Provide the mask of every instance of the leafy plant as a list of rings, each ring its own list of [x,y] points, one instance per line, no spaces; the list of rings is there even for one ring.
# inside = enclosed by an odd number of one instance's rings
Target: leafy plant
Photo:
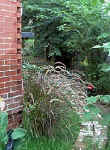
[[[1,112],[0,110],[0,150],[6,149],[5,148],[6,143],[7,145],[8,139],[7,131],[8,123],[8,113],[6,112]],[[14,128],[12,135],[11,135],[13,140],[17,139],[22,138],[25,136],[26,132],[27,131],[21,128],[16,128],[15,130]]]
[[[110,113],[109,109],[110,105],[110,95],[96,95],[98,96],[93,96],[89,97],[85,100],[87,100],[87,104],[89,104],[84,108],[86,112],[85,112],[83,117],[85,118],[82,118],[86,121],[93,121],[95,120],[100,121],[98,122],[105,126],[106,124],[107,128],[107,139],[106,143],[105,148],[102,148],[102,150],[109,150],[110,146],[110,125],[109,127],[110,123]],[[89,149],[89,144],[88,142],[90,141],[87,141],[88,145],[87,145]],[[102,105],[102,106],[100,105],[101,103]]]
[[[39,84],[38,84],[33,80],[29,80],[28,83],[25,88],[24,105],[24,116],[23,118],[24,126],[31,134],[34,137],[42,136],[53,137],[61,139],[61,138],[65,140],[66,141],[70,141],[75,142],[76,138],[78,135],[80,128],[80,119],[79,117],[73,110],[70,103],[65,100],[60,99],[52,95],[45,93],[45,92]]]
[[[26,135],[26,130],[22,128],[18,128],[14,129],[14,130],[11,136],[12,136],[12,139],[15,140],[22,138]]]
[[[32,30],[35,34],[35,46],[37,53],[44,54],[46,50],[47,57],[54,56],[62,56],[66,59],[71,63],[69,60],[72,57],[77,57],[78,61],[83,61],[86,56],[89,63],[93,63],[92,56],[94,52],[94,56],[99,56],[98,55],[99,53],[103,53],[96,50],[96,48],[93,53],[91,47],[98,44],[102,43],[103,41],[107,41],[110,37],[106,34],[109,30],[109,17],[107,13],[108,6],[103,7],[103,1],[99,0],[83,1],[78,0],[77,2],[74,0],[67,0],[69,1],[61,0],[55,0],[57,1],[52,0],[44,1],[45,0],[39,1],[32,1],[30,0],[26,1],[24,0],[23,3],[24,10],[23,17],[23,24],[24,30]],[[98,63],[96,57],[94,58]]]
[[[50,60],[52,56],[57,61],[61,61],[66,64],[67,67],[75,68],[84,70],[87,76],[87,80],[93,83],[97,89],[96,94],[109,94],[110,88],[109,90],[109,85],[110,81],[108,77],[109,73],[106,75],[101,71],[108,72],[108,66],[105,66],[103,63],[105,62],[107,55],[107,50],[109,46],[110,37],[109,32],[110,32],[109,28],[110,24],[110,17],[108,14],[109,8],[110,6],[108,4],[104,5],[104,1],[100,0],[70,0],[64,1],[66,0],[41,0],[34,1],[28,0],[23,0],[23,30],[25,31],[32,30],[35,34],[35,49],[40,56],[42,55],[46,56]],[[103,69],[101,70],[102,66],[99,65],[103,64]],[[105,48],[103,48],[106,47],[106,51]]]
[[[7,144],[8,139],[7,132],[8,120],[8,116],[7,112],[0,112],[0,150],[4,149],[6,142]]]
[[[72,150],[72,146],[73,146],[71,143],[63,141],[62,139],[59,140],[51,138],[52,139],[45,137],[38,137],[37,139],[33,138],[32,139],[29,135],[29,137],[25,137],[27,138],[21,140],[19,144],[20,145],[16,145],[15,150],[37,150],[35,149],[40,150]]]
[[[106,125],[108,126],[110,122],[110,113],[107,109],[106,111],[104,110],[109,108],[110,100],[110,95],[96,95],[98,96],[93,96],[89,97],[86,99],[87,103],[87,106],[84,107],[85,113],[84,111],[83,120],[86,121],[92,121],[96,120],[100,122],[102,125]],[[99,105],[97,104],[104,104],[105,106],[102,105],[102,107]]]
[[[96,105],[93,105],[99,103],[100,105],[100,103],[104,104],[103,103],[108,106],[110,103],[110,95],[96,95],[98,96],[93,96],[89,97],[86,99],[87,103],[87,106],[84,107],[85,110],[84,117],[85,120],[90,120],[92,121],[97,119],[98,121],[98,117],[99,113],[101,118],[103,118],[99,120],[102,120],[102,123],[107,125],[110,121],[110,119],[109,114],[104,114],[102,109]]]

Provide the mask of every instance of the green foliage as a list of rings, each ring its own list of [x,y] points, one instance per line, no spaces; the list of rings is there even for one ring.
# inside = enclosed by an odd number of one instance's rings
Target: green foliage
[[[3,150],[4,149],[6,144],[7,144],[8,140],[7,130],[8,124],[8,113],[6,112],[0,112],[0,150]],[[15,139],[23,138],[25,136],[26,132],[27,131],[21,128],[17,128],[15,129],[14,129],[12,134],[12,138]]]
[[[24,30],[28,30],[26,29],[29,28],[35,32],[36,36],[36,40],[35,44],[38,51],[44,53],[45,49],[48,49],[49,53],[47,54],[52,55],[60,55],[64,53],[69,54],[73,54],[73,52],[80,52],[82,59],[86,56],[92,51],[91,48],[95,45],[99,44],[103,41],[101,37],[102,37],[107,30],[108,33],[109,22],[109,18],[106,14],[106,17],[103,10],[102,12],[102,6],[103,2],[99,0],[83,1],[78,0],[77,2],[74,0],[67,0],[69,1],[61,0],[55,0],[57,1],[51,0],[46,1],[42,0],[35,1],[27,0],[29,1],[24,1],[23,5],[24,9],[23,20]],[[105,39],[107,36],[103,36],[105,41]]]
[[[5,112],[0,112],[0,150],[4,149],[5,145],[6,144],[8,140],[7,132],[6,129],[7,131],[8,121],[8,114]]]
[[[29,63],[25,62],[24,62],[22,66],[23,72],[23,78],[25,82],[26,80],[31,79],[29,78],[33,76],[33,79],[34,77],[37,71],[38,72],[42,72],[43,71],[42,67],[36,66],[38,65],[31,64],[28,62]]]
[[[90,137],[86,137],[84,140],[85,148],[87,150],[99,150],[98,143],[94,143],[92,139]]]
[[[108,56],[110,56],[110,42],[107,43],[103,43],[102,47],[101,45],[97,45],[92,48],[96,48],[94,49],[98,48],[103,48],[105,52],[108,52]]]
[[[23,56],[29,56],[30,55],[34,57],[35,55],[36,57],[36,52],[34,48],[34,39],[28,39],[27,41],[27,39],[23,41]]]
[[[82,120],[87,121],[91,121],[98,120],[98,119],[97,115],[102,112],[101,111],[98,107],[97,107],[93,105],[89,105],[87,106],[84,108],[86,111],[85,113],[84,111],[84,114],[83,118],[85,118]]]
[[[99,107],[96,106],[98,105],[94,105],[98,102],[103,103],[109,106],[110,102],[110,95],[96,95],[98,96],[93,96],[89,97],[86,99],[87,103],[87,106],[84,107],[85,112],[83,118],[84,116],[84,120],[92,121],[97,120],[98,120],[98,116],[100,113],[101,117],[101,120],[100,120],[103,125],[108,125],[110,122],[110,113],[108,112],[109,113],[104,113],[102,109]]]
[[[87,104],[94,104],[99,101],[103,103],[110,104],[110,95],[96,95],[98,96],[93,96],[86,98]]]
[[[49,139],[45,137],[38,137],[37,139],[33,138],[30,138],[28,137],[23,140],[17,145],[16,144],[15,150],[37,150],[35,149],[40,150],[72,150],[72,145],[71,143],[62,141],[62,139],[59,140],[51,138],[51,140],[49,137]]]
[[[98,95],[96,96],[92,96],[87,98],[86,101],[87,99],[87,103],[88,105],[84,108],[85,110],[85,112],[83,116],[84,121],[92,121],[96,120],[103,125],[108,127],[107,132],[107,139],[106,144],[104,148],[101,148],[101,150],[109,150],[110,148],[110,113],[109,109],[110,105],[110,95]],[[91,150],[91,146],[92,147],[93,147],[92,149],[98,149],[96,144],[91,142],[89,144],[89,139],[87,139],[86,144],[86,149]],[[103,105],[102,106],[101,108],[100,105],[97,104],[105,104]]]
[[[97,45],[92,48],[96,48],[94,49],[98,48],[103,48],[104,50],[104,51],[108,53],[108,56],[110,56],[110,42],[106,43],[103,43],[102,47],[101,45]],[[110,71],[110,67],[109,64],[105,63],[103,63],[99,65],[99,68],[101,68],[100,71],[102,71],[106,73]]]
[[[35,49],[40,56],[42,54],[45,55],[45,52],[47,57],[56,56],[62,56],[62,62],[69,64],[73,63],[73,67],[75,67],[76,63],[79,68],[84,68],[87,76],[88,80],[94,84],[98,90],[97,90],[96,94],[108,94],[109,91],[108,86],[110,82],[106,75],[103,74],[102,71],[108,71],[108,67],[101,70],[99,64],[103,64],[107,56],[106,52],[108,52],[109,43],[110,39],[110,33],[109,35],[110,29],[109,30],[110,22],[110,17],[108,13],[110,5],[103,6],[104,1],[102,0],[46,0],[48,1],[42,0],[33,1],[29,0],[23,0],[23,11],[24,9],[23,18],[23,31],[32,30],[35,34]],[[103,82],[104,78],[107,82]]]
[[[80,119],[79,117],[73,110],[70,103],[65,100],[60,99],[52,95],[49,95],[43,91],[41,87],[33,81],[29,80],[25,88],[24,107],[24,115],[23,119],[24,127],[30,132],[33,137],[43,136],[52,137],[59,139],[62,139],[66,141],[70,141],[75,142],[76,139],[78,135],[80,128]]]
[[[11,136],[13,137],[11,138],[15,140],[18,139],[23,138],[26,134],[26,130],[22,128],[18,128],[14,129],[14,130]]]

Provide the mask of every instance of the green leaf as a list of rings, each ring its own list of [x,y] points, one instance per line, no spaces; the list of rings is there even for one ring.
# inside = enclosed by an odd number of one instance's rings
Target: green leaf
[[[92,5],[95,6],[98,4],[98,0],[92,0]]]
[[[110,65],[105,63],[104,64],[100,64],[99,67],[101,67],[100,71],[107,72],[109,72],[110,70]]]
[[[101,4],[102,3],[106,2],[104,0],[100,0]]]
[[[97,45],[93,47],[91,48],[103,48],[103,46],[99,45]]]
[[[90,104],[84,107],[84,108],[86,112],[84,113],[83,118],[86,122],[87,121],[97,120],[97,116],[100,112],[101,114],[101,111],[97,106]]]
[[[97,99],[97,97],[93,96],[86,98],[87,104],[91,104],[96,103]]]
[[[100,96],[100,101],[102,101],[106,103],[110,103],[110,95],[103,95],[105,96]]]
[[[6,129],[8,125],[8,113],[6,112],[0,112],[0,129],[1,127]]]
[[[103,43],[103,48],[105,48],[110,49],[110,42],[106,42],[108,43]]]
[[[62,55],[59,49],[56,49],[55,54],[56,52],[56,56],[62,56]]]
[[[100,48],[104,48],[105,51],[109,52],[108,56],[110,56],[110,42],[106,42],[108,43],[103,43],[102,47],[101,45],[97,45],[91,48],[97,48],[95,49]]]
[[[12,138],[15,140],[21,138],[23,138],[26,134],[26,130],[22,128],[18,128],[14,129],[14,132],[12,134]]]
[[[101,121],[103,125],[109,125],[110,123],[110,113],[106,113],[108,114],[104,114],[102,115],[103,119],[102,121]]]
[[[106,38],[110,36],[110,34],[106,33],[101,34],[100,37],[99,35],[97,39],[99,40],[100,39]]]
[[[87,106],[90,112],[96,114],[96,115],[100,113],[101,111],[97,106],[93,105],[92,106],[91,104]]]
[[[83,120],[86,121],[93,121],[95,118],[94,114],[91,114],[91,112],[85,112],[83,116]]]
[[[8,122],[8,113],[6,112],[0,112],[0,142],[4,142],[2,143],[6,144],[8,140],[7,132]]]

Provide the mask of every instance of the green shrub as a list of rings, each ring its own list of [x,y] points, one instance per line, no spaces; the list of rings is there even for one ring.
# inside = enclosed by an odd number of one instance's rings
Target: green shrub
[[[24,40],[23,45],[23,56],[29,56],[30,55],[34,56],[35,55],[34,44],[34,39],[29,39],[27,40],[28,39]]]
[[[72,150],[72,144],[68,142],[65,143],[65,142],[60,139],[60,140],[53,139],[49,139],[45,137],[40,137],[36,139],[31,138],[27,138],[21,141],[15,146],[15,150]]]
[[[110,27],[110,17],[108,14],[110,7],[109,5],[104,6],[104,0],[55,0],[49,0],[45,1],[45,0],[39,1],[41,0],[34,1],[28,0],[24,0],[23,3],[24,10],[23,17],[23,24],[24,30],[31,29],[35,34],[35,48],[38,53],[45,55],[44,53],[49,56],[55,56],[62,57],[61,61],[68,64],[68,62],[70,67],[72,62],[73,63],[73,67],[78,69],[85,68],[85,71],[90,82],[93,82],[98,90],[95,94],[99,94],[102,92],[106,94],[110,89],[107,90],[109,82],[109,79],[105,76],[101,74],[98,65],[104,62],[106,57],[105,52],[104,54],[104,49],[100,47],[98,50],[97,48],[91,49],[96,45],[104,45],[102,44],[110,41],[110,33],[109,35],[110,30],[109,25]],[[103,81],[104,77],[108,82],[104,83]],[[73,62],[70,61],[72,58]],[[101,87],[99,86],[101,82]],[[31,24],[30,22],[31,19]]]
[[[80,128],[80,119],[78,115],[73,110],[70,103],[65,100],[61,100],[54,96],[54,99],[52,96],[54,95],[49,95],[43,91],[41,87],[33,81],[29,80],[25,86],[24,105],[24,115],[23,119],[24,127],[30,132],[33,137],[43,136],[52,137],[59,139],[61,139],[61,138],[66,141],[70,141],[75,142],[76,139],[78,135]]]

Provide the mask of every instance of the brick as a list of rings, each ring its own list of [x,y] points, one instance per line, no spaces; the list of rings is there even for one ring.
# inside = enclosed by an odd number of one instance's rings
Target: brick
[[[17,62],[17,64],[22,64],[22,60],[20,59],[18,59]]]
[[[3,77],[1,78],[0,79],[0,84],[2,82],[6,82],[10,80],[9,77]]]
[[[15,82],[17,82],[17,85],[22,84],[22,80],[19,80]]]
[[[13,54],[15,55],[9,55],[9,59],[17,59],[17,55]]]
[[[4,65],[0,66],[0,71],[5,71],[10,69],[10,66],[9,65],[5,66],[7,65],[3,66]]]
[[[21,49],[17,49],[17,54],[21,54]]]
[[[11,92],[12,91],[22,90],[22,85],[17,85],[19,86],[15,86],[11,88]]]
[[[3,55],[4,54],[0,55],[0,60],[15,59],[20,59],[21,57],[21,55],[17,54],[13,54]]]
[[[2,54],[3,55],[5,51],[4,50],[0,48],[0,56]]]
[[[21,69],[21,64],[14,64],[10,66],[9,65],[9,70],[16,70],[17,72],[17,69]]]
[[[21,28],[21,23],[17,23],[17,28]]]
[[[12,65],[9,67],[9,70],[17,70],[18,65],[16,64]]]
[[[4,83],[0,83],[0,89],[3,88],[4,88],[5,84]]]
[[[21,33],[17,33],[17,38],[21,38]]]
[[[18,75],[16,76],[12,76],[11,75],[10,80],[14,81],[17,80],[22,80],[22,75]]]
[[[17,74],[17,71],[6,71],[5,74],[5,76],[12,76]]]
[[[21,106],[11,111],[9,111],[9,114],[16,114],[21,111],[22,111],[23,107],[24,106]]]
[[[20,95],[22,95],[23,91],[22,93],[22,90],[18,90],[18,91],[8,93],[8,97],[12,97]]]
[[[18,63],[16,59],[11,59],[13,60],[5,60],[5,65],[10,65],[14,64],[14,65]]]
[[[4,65],[4,60],[0,60],[0,65]]]
[[[1,33],[0,32],[0,37],[1,39],[5,39],[16,38],[15,32],[14,34],[13,32],[8,30],[7,32],[6,29],[3,33],[3,29]],[[2,25],[3,27],[3,24]]]
[[[17,85],[17,81],[8,81],[10,82],[5,82],[4,86],[6,87],[10,87],[15,86]]]
[[[0,94],[10,93],[8,92],[10,92],[10,88],[3,88],[5,89],[0,89]]]
[[[16,17],[16,13],[14,11],[10,11],[6,10],[8,11],[0,11],[0,15],[5,16],[8,14],[9,17]]]
[[[4,76],[4,72],[0,72],[0,77],[3,77]]]
[[[22,75],[21,67],[22,63],[21,48],[22,48],[21,43],[22,42],[21,37],[21,5],[20,0],[0,0],[0,96],[2,96],[5,100],[8,107],[8,110],[9,116],[12,115],[9,118],[9,128],[12,128],[17,126],[20,122],[19,120],[21,120],[19,115],[17,113],[22,110],[22,97],[23,93],[22,80]]]
[[[16,39],[15,38],[9,39],[4,39],[0,38],[0,43],[8,43],[9,44],[17,42],[16,41]],[[10,30],[9,27],[8,30]],[[11,27],[10,26],[10,28],[11,28]],[[6,31],[6,28],[5,29]]]
[[[17,59],[21,59],[22,58],[21,54],[17,54]]]
[[[20,97],[13,98],[13,102],[14,102],[18,103],[23,104],[23,96],[18,96]]]
[[[8,104],[8,109],[15,108],[19,106],[21,104],[19,103],[14,103],[9,105]]]
[[[17,54],[17,50],[15,49],[13,50],[5,50],[5,54]],[[15,46],[15,48],[16,48],[16,47]]]
[[[21,68],[18,68],[17,71],[17,75],[22,73],[21,70]]]
[[[17,9],[17,8],[12,6],[11,8],[10,5],[0,5],[0,8],[2,11],[7,10],[12,11],[16,11]]]
[[[9,105],[13,103],[13,98],[5,100],[6,105]]]
[[[0,94],[0,98],[1,97],[5,99],[7,99],[8,95],[9,94]]]
[[[4,54],[1,55],[0,53],[0,60],[2,60],[6,59],[4,60],[9,59],[9,56],[7,55],[2,55]]]

